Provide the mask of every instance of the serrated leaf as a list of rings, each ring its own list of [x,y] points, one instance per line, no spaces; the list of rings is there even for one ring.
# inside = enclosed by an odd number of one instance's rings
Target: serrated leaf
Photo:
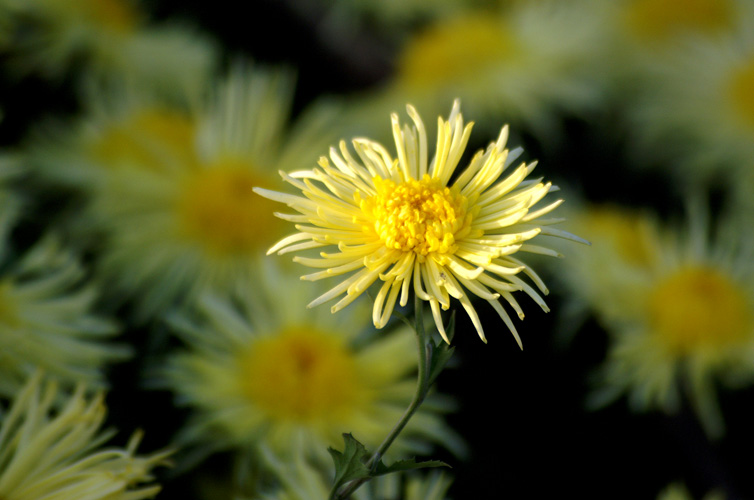
[[[427,468],[446,467],[451,467],[448,464],[441,461],[435,460],[420,462],[416,462],[415,458],[405,460],[399,460],[388,466],[380,461],[372,475],[375,476],[383,475],[391,473]]]
[[[333,482],[333,490],[337,490],[344,484],[353,480],[369,477],[371,473],[365,464],[369,457],[365,447],[349,433],[344,433],[343,436],[345,444],[343,453],[328,446],[328,451],[332,457],[335,468],[335,476]]]

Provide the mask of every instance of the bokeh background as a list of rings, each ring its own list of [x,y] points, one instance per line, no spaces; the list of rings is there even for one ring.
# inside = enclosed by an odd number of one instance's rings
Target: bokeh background
[[[338,138],[367,134],[390,145],[389,113],[418,96],[438,96],[416,103],[433,138],[435,114],[449,112],[454,85],[464,104],[464,118],[478,122],[468,149],[484,147],[504,123],[511,123],[511,145],[524,147],[523,160],[539,160],[536,174],[561,185],[565,213],[589,203],[606,203],[649,213],[662,224],[682,226],[691,193],[699,197],[714,222],[732,212],[751,222],[753,156],[745,166],[718,155],[696,161],[686,146],[696,139],[668,116],[687,112],[666,97],[692,91],[669,89],[668,67],[733,39],[750,59],[754,53],[748,2],[707,1],[737,10],[730,27],[712,35],[693,25],[674,42],[656,40],[640,49],[615,39],[615,16],[598,1],[548,7],[560,31],[536,32],[536,17],[549,11],[515,16],[510,13],[549,2],[381,2],[334,0],[258,0],[253,2],[152,0],[138,3],[150,26],[178,23],[215,48],[211,72],[222,74],[237,61],[253,61],[254,67],[286,67],[296,75],[292,114],[294,118],[326,102],[337,110],[331,127]],[[468,443],[469,455],[463,460],[438,447],[428,458],[439,458],[452,465],[449,498],[546,498],[571,494],[583,498],[655,498],[670,483],[682,481],[693,499],[717,488],[729,499],[754,498],[751,451],[754,387],[748,383],[718,391],[717,400],[725,421],[725,435],[710,439],[686,398],[672,415],[655,409],[637,413],[622,396],[604,408],[589,410],[585,403],[610,347],[609,327],[594,310],[573,316],[573,284],[556,276],[570,259],[547,262],[536,257],[531,261],[550,286],[549,314],[522,298],[526,321],[516,321],[525,348],[521,351],[495,314],[480,307],[489,343],[481,343],[465,315],[457,314],[454,364],[439,377],[438,391],[456,398],[457,408],[444,419]],[[17,62],[29,56],[13,36],[32,26],[6,27],[10,35],[0,58],[0,140],[6,155],[19,155],[24,173],[11,184],[26,198],[19,221],[9,237],[20,254],[50,229],[58,228],[74,239],[80,229],[64,218],[76,216],[76,198],[45,183],[23,154],[34,149],[41,123],[74,121],[87,110],[81,75],[94,74],[84,53],[76,56],[58,72],[47,71],[43,63],[19,70]],[[531,51],[542,58],[516,62],[522,81],[509,93],[501,83],[474,66],[458,67],[459,78],[441,89],[406,89],[394,84],[404,66],[407,41],[435,24],[461,18],[477,8],[487,17],[509,15],[520,31],[544,46]],[[135,349],[133,358],[107,366],[109,423],[119,429],[122,443],[138,427],[146,432],[140,449],[148,451],[170,446],[192,410],[176,406],[170,390],[149,388],[144,374],[154,357],[179,345],[158,319],[140,323],[133,320],[131,298],[114,307],[99,301],[94,308],[115,316],[124,327],[121,338]],[[156,470],[162,499],[199,499],[193,474]],[[232,453],[215,453],[200,465],[201,475],[225,481],[234,465]],[[697,126],[701,134],[720,127],[714,116]],[[83,245],[84,266],[97,260],[96,250]],[[461,27],[456,27],[458,39],[447,46],[469,48]],[[529,68],[557,58],[573,58],[561,66]],[[677,18],[685,2],[662,1]],[[751,226],[739,222],[740,240],[750,241]],[[492,52],[481,35],[474,55]],[[754,144],[754,128],[743,129],[742,136]],[[620,9],[633,2],[627,0],[610,7]],[[677,29],[668,21],[665,32]]]

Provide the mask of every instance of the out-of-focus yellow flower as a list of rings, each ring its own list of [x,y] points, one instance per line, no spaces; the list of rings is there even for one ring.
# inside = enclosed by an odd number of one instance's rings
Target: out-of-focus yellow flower
[[[248,294],[235,307],[231,301],[205,295],[196,314],[173,316],[170,322],[173,330],[186,342],[188,349],[172,356],[163,371],[163,378],[176,395],[177,403],[192,407],[193,415],[179,439],[189,445],[197,445],[207,453],[224,449],[254,454],[267,447],[284,461],[300,454],[326,467],[332,462],[325,448],[342,446],[342,433],[349,432],[371,449],[375,448],[398,420],[412,397],[415,366],[414,340],[404,327],[386,336],[364,339],[363,307],[357,304],[347,315],[332,315],[325,310],[309,310],[304,306],[312,297],[310,288],[297,286],[297,275],[284,274],[274,266],[266,268],[262,279],[246,287]],[[391,450],[400,455],[428,451],[429,442],[439,443],[455,451],[462,449],[458,436],[445,425],[437,411],[448,405],[435,395],[430,395],[429,401],[411,421]]]
[[[147,23],[147,14],[139,9],[137,3],[131,0],[0,0],[0,11],[5,19],[5,32],[0,49],[7,51],[9,62],[14,69],[25,72],[37,71],[51,77],[58,77],[66,72],[74,62],[83,55],[86,65],[83,74],[87,78],[116,82],[126,80],[155,88],[167,93],[173,93],[176,87],[187,85],[196,90],[205,82],[215,64],[216,50],[210,40],[179,26],[152,26]]]
[[[504,8],[472,9],[437,19],[423,26],[407,37],[396,56],[394,73],[381,90],[363,96],[354,102],[351,111],[346,114],[347,123],[360,133],[379,138],[381,123],[377,120],[382,113],[410,101],[425,117],[443,114],[448,102],[457,97],[461,98],[467,112],[473,114],[485,126],[502,116],[517,127],[526,127],[542,134],[553,132],[555,115],[562,112],[581,113],[595,108],[602,95],[597,80],[588,69],[598,55],[602,34],[598,16],[590,1],[555,2],[554,1],[511,2]]]
[[[522,319],[524,315],[512,292],[522,290],[547,311],[547,307],[538,292],[517,275],[522,272],[531,278],[542,293],[547,289],[532,269],[512,255],[519,251],[552,254],[556,252],[528,242],[540,234],[569,237],[566,233],[548,227],[559,220],[541,218],[559,205],[562,199],[538,208],[533,208],[552,188],[551,183],[525,180],[537,163],[523,163],[501,181],[501,176],[519,152],[510,155],[506,147],[508,128],[504,126],[496,142],[477,152],[466,168],[453,177],[470,135],[472,124],[464,125],[457,100],[447,121],[439,119],[436,151],[431,161],[428,156],[427,137],[422,120],[412,106],[407,107],[415,126],[401,128],[397,114],[392,119],[397,156],[394,160],[381,144],[363,138],[352,141],[359,159],[353,157],[342,140],[339,149],[331,148],[330,159],[321,158],[318,169],[282,174],[284,179],[302,192],[303,197],[256,188],[256,192],[294,208],[296,215],[278,214],[282,218],[297,223],[297,232],[279,241],[268,253],[285,253],[314,248],[328,249],[317,257],[294,256],[294,261],[323,270],[301,278],[310,281],[351,273],[337,285],[309,304],[310,308],[345,294],[331,309],[333,313],[343,309],[377,281],[383,282],[374,300],[373,323],[380,329],[388,323],[396,302],[406,306],[411,290],[423,301],[429,301],[437,328],[447,341],[440,311],[449,309],[451,296],[463,305],[482,340],[487,340],[471,298],[477,296],[489,302],[521,344],[518,335],[499,298],[506,300]]]
[[[274,203],[252,192],[252,186],[273,186],[278,183],[276,171],[306,167],[316,161],[316,155],[330,143],[327,127],[322,127],[328,113],[323,107],[306,114],[294,127],[287,127],[294,84],[289,72],[279,70],[236,68],[221,82],[207,103],[177,108],[148,98],[126,102],[114,120],[108,121],[99,116],[79,132],[78,148],[62,157],[49,152],[33,156],[46,178],[70,186],[79,178],[81,188],[91,201],[78,230],[103,235],[97,242],[97,274],[109,284],[110,297],[134,300],[136,321],[146,320],[174,305],[186,304],[208,287],[231,291],[240,281],[249,280],[257,267],[255,259],[284,232],[284,223],[273,216]],[[71,180],[66,181],[64,172],[71,172]]]
[[[754,270],[751,241],[743,226],[724,225],[714,242],[710,241],[705,216],[694,214],[688,233],[662,230],[657,226],[640,222],[632,227],[642,230],[628,248],[635,249],[638,242],[642,250],[638,260],[636,252],[622,252],[628,247],[595,235],[594,248],[606,241],[608,247],[594,253],[598,258],[577,260],[570,286],[575,291],[586,282],[593,290],[586,298],[610,334],[609,352],[598,378],[598,388],[592,395],[592,403],[597,406],[606,404],[626,393],[631,407],[640,411],[656,408],[671,412],[679,408],[681,387],[689,388],[688,396],[706,431],[713,436],[721,435],[723,424],[715,394],[716,378],[732,386],[753,382],[754,378]],[[633,231],[629,225],[622,231]]]
[[[110,447],[103,449],[102,445],[112,437],[112,432],[99,431],[105,417],[104,395],[100,394],[87,401],[84,386],[79,386],[75,393],[67,398],[63,406],[57,411],[55,404],[64,395],[59,392],[55,383],[43,380],[41,373],[37,373],[24,386],[9,409],[0,419],[0,497],[7,500],[32,500],[46,498],[62,500],[139,500],[153,497],[160,491],[160,486],[144,484],[154,481],[150,470],[159,465],[164,465],[169,453],[161,452],[146,456],[136,456],[135,452],[141,437],[140,433],[135,433],[125,448]]]

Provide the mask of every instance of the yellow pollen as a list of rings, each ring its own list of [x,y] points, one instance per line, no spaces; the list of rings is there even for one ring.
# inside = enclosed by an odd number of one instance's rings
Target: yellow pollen
[[[82,0],[68,1],[64,0],[68,8],[72,8],[80,15],[89,22],[119,33],[130,33],[135,31],[138,27],[141,21],[142,16],[133,3],[126,0]]]
[[[121,122],[113,125],[94,143],[90,145],[90,152],[93,158],[104,166],[134,166],[155,171],[178,164],[183,168],[195,165],[194,145],[195,125],[189,118],[179,112],[156,109],[146,109],[133,114]]]
[[[701,266],[683,268],[661,281],[648,296],[650,326],[660,335],[661,339],[671,352],[680,355],[718,347],[726,347],[746,336],[751,327],[752,319],[745,291],[728,277],[715,269]]]
[[[456,249],[455,236],[465,227],[469,227],[471,217],[467,215],[467,199],[461,195],[454,193],[440,182],[425,175],[422,180],[411,179],[398,184],[391,180],[387,180],[376,177],[374,181],[378,194],[361,202],[361,209],[370,219],[374,220],[374,229],[386,247],[407,252],[414,252],[420,259],[431,253],[454,253]]]
[[[714,33],[729,27],[734,19],[734,14],[730,0],[635,0],[629,5],[626,15],[626,21],[629,29],[637,38],[649,42],[660,42],[686,32]]]
[[[340,337],[304,327],[295,327],[284,330],[278,335],[257,341],[241,357],[241,385],[245,395],[272,418],[299,421],[328,420],[347,417],[360,402],[366,393],[360,382],[355,359]]]
[[[516,54],[515,41],[498,16],[477,14],[468,16],[456,16],[444,22],[431,26],[408,42],[398,60],[397,79],[407,86],[423,88],[427,86],[445,85],[461,79],[467,80],[475,77],[489,68],[511,59]]]
[[[730,103],[735,113],[750,127],[754,127],[754,58],[750,58],[748,62],[737,69],[733,74],[729,84],[729,89]]]
[[[265,249],[283,232],[284,224],[272,214],[279,208],[278,204],[253,192],[255,186],[271,188],[275,185],[263,175],[258,173],[246,162],[233,159],[226,159],[192,172],[181,187],[176,206],[180,229],[187,238],[199,243],[212,253],[222,255],[242,255]]]
[[[20,323],[16,301],[10,293],[13,287],[12,281],[7,280],[0,281],[0,324],[12,327],[17,327]]]

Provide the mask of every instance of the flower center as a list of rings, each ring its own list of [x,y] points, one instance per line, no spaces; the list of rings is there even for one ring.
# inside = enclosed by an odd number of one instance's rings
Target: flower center
[[[78,10],[83,17],[93,24],[122,33],[127,33],[135,31],[139,24],[141,16],[137,9],[129,2],[122,0],[78,0],[67,4],[74,9]]]
[[[744,337],[751,323],[751,316],[744,291],[735,283],[715,269],[704,267],[688,267],[678,271],[659,283],[649,295],[649,311],[651,326],[658,332],[669,349],[677,354],[683,354],[716,347],[724,347]]]
[[[474,16],[454,17],[448,21],[431,26],[409,41],[399,57],[397,73],[399,80],[409,86],[421,87],[447,84],[461,78],[472,78],[492,66],[509,59],[515,54],[515,43],[509,31],[504,28],[498,16],[472,15]]]
[[[103,165],[135,165],[154,170],[161,170],[171,163],[178,163],[184,165],[192,165],[196,163],[193,151],[195,128],[194,123],[186,116],[177,112],[154,109],[148,109],[135,113],[122,122],[112,126],[91,146],[90,151],[93,157]]]
[[[185,182],[178,198],[177,207],[181,228],[185,236],[200,243],[213,253],[224,255],[231,254],[244,254],[267,247],[282,233],[283,223],[272,214],[279,208],[277,203],[262,197],[253,192],[253,187],[258,186],[272,188],[274,184],[264,176],[257,174],[248,163],[233,159],[226,159],[207,167],[199,169],[192,173]]]
[[[398,184],[391,180],[382,179],[378,177],[374,178],[377,194],[362,202],[361,209],[374,221],[374,229],[386,247],[407,252],[413,252],[422,257],[432,253],[452,253],[456,251],[455,237],[462,228],[469,225],[471,217],[467,215],[467,201],[464,196],[454,193],[440,182],[425,175],[422,180],[411,179]]]
[[[733,19],[733,12],[729,0],[636,0],[628,7],[626,20],[629,28],[634,35],[645,41],[662,41],[686,31],[693,31],[705,33],[712,33],[728,27]]]
[[[735,70],[730,81],[729,88],[729,94],[732,107],[737,115],[750,126],[754,128],[754,58],[751,58],[748,62]]]
[[[295,327],[284,330],[277,336],[262,339],[254,343],[241,359],[242,389],[245,395],[273,418],[306,421],[325,419],[347,415],[364,395],[364,391],[359,382],[356,361],[341,339],[336,336],[305,327]]]

